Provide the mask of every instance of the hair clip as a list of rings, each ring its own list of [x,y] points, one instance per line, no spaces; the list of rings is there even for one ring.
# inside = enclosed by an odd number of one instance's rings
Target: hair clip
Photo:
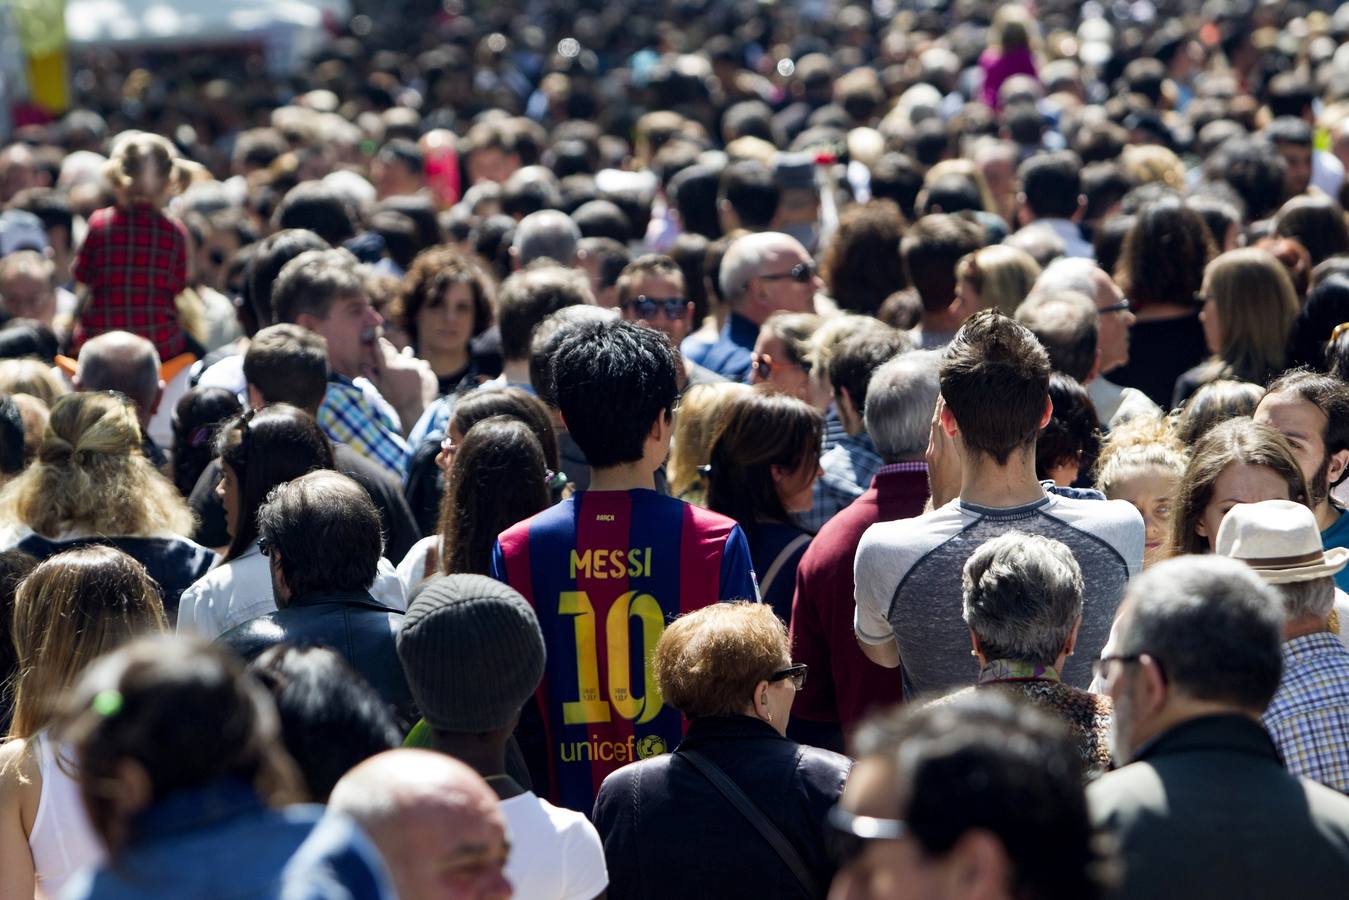
[[[551,490],[561,490],[568,484],[568,476],[563,472],[554,472],[551,470],[545,470],[546,485]]]
[[[193,448],[199,448],[208,443],[211,437],[213,429],[213,425],[201,425],[192,430],[188,439],[188,445]]]
[[[91,703],[92,710],[104,718],[115,716],[123,707],[123,696],[118,690],[104,690],[96,693]]]

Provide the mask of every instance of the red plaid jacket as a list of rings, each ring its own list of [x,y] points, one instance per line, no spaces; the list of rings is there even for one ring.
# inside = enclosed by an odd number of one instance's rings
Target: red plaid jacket
[[[187,350],[184,333],[179,325],[175,297],[186,287],[188,238],[185,226],[148,204],[138,203],[126,208],[110,207],[94,212],[89,221],[88,234],[78,254],[74,270],[76,280],[90,287],[90,300],[82,314],[75,342],[109,331],[126,330],[153,341],[162,360],[171,359]]]

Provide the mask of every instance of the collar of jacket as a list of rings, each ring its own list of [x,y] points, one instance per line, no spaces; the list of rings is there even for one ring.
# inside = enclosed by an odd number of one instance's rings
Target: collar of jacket
[[[265,805],[253,787],[241,779],[225,777],[202,787],[175,792],[137,816],[131,825],[131,838],[133,843],[156,840],[167,836],[200,829],[235,817],[244,813],[260,810]]]
[[[323,605],[338,605],[357,606],[384,611],[398,612],[376,601],[367,590],[355,590],[353,591],[317,591],[298,596],[293,595],[282,609],[290,609]]]
[[[1233,752],[1265,757],[1277,764],[1282,764],[1277,749],[1265,729],[1255,720],[1239,713],[1201,716],[1176,725],[1145,743],[1135,755],[1135,762],[1163,756],[1193,752]]]
[[[756,717],[745,715],[730,715],[699,718],[691,721],[684,738],[679,746],[694,749],[708,742],[726,740],[767,739],[788,740],[782,736],[769,724]]]

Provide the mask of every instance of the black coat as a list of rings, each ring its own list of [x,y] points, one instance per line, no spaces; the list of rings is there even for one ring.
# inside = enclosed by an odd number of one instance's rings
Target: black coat
[[[1124,871],[1117,897],[1121,900],[1188,900],[1192,898],[1222,898],[1226,900],[1343,897],[1349,889],[1349,798],[1285,771],[1272,740],[1258,722],[1241,715],[1213,715],[1182,722],[1142,745],[1134,762],[1099,778],[1087,790],[1093,821],[1119,841]]]
[[[795,898],[807,896],[784,863],[748,820],[699,772],[675,752],[625,766],[604,779],[592,817],[603,841],[610,878],[610,896],[633,900],[734,898]],[[852,761],[831,751],[801,745],[778,735],[769,724],[747,715],[701,719],[692,722],[679,748],[696,750],[718,765],[788,839],[814,876],[822,899],[835,871],[825,851],[825,815],[841,794]]]
[[[405,734],[419,717],[396,650],[395,637],[403,622],[403,614],[380,604],[365,591],[318,593],[292,598],[283,609],[239,624],[216,640],[250,662],[271,647],[281,644],[326,647],[343,657],[391,707]]]

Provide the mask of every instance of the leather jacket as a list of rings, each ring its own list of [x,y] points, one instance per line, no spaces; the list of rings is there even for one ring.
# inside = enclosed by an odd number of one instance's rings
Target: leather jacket
[[[758,718],[739,715],[693,720],[678,750],[625,766],[604,779],[592,817],[603,841],[610,878],[610,896],[634,900],[689,898],[741,900],[749,897],[796,898],[807,896],[782,860],[754,827],[679,751],[692,748],[716,764],[788,839],[814,877],[820,898],[824,898],[835,870],[825,851],[825,814],[840,796],[852,762],[842,755],[790,741]]]
[[[402,624],[403,614],[375,601],[366,590],[345,592],[318,592],[291,598],[285,608],[247,621],[224,633],[217,641],[249,661],[275,645],[320,646],[333,650],[358,672],[391,707],[405,734],[419,717],[396,650],[395,636]]]

